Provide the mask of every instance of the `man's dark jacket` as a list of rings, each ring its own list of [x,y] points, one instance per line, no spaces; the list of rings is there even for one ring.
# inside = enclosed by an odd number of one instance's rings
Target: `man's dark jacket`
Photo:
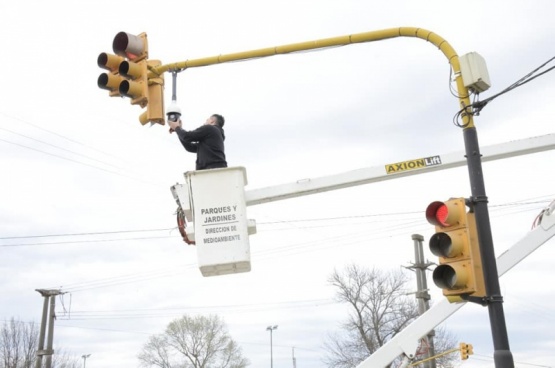
[[[197,153],[196,170],[219,168],[223,168],[227,167],[224,144],[225,137],[223,129],[216,125],[203,125],[196,129],[191,131],[186,131],[180,127],[175,130],[182,144],[188,152]]]

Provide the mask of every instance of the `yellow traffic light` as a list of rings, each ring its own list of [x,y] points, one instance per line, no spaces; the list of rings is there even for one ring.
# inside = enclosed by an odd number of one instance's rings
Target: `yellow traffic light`
[[[466,360],[470,357],[468,356],[473,354],[473,348],[472,344],[462,343],[460,343],[459,348],[460,352],[461,360]]]
[[[123,96],[131,98],[131,105],[137,105],[148,109],[140,115],[139,120],[143,125],[149,122],[165,124],[163,97],[164,78],[163,74],[159,75],[152,72],[152,68],[162,64],[159,60],[148,60],[148,45],[146,32],[136,36],[125,32],[119,32],[113,39],[113,50],[116,55],[101,53],[98,58],[98,65],[102,68],[106,69],[110,72],[101,74],[98,79],[98,87],[110,91],[110,96]]]
[[[148,103],[148,79],[147,75],[148,69],[146,60],[142,60],[137,63],[129,61],[122,61],[119,66],[119,74],[125,78],[119,83],[119,93],[124,96],[132,98],[131,104],[135,105],[139,105],[144,108]]]
[[[123,81],[123,77],[119,75],[119,66],[125,59],[119,56],[105,53],[101,53],[98,57],[97,62],[99,67],[106,69],[111,73],[103,73],[99,76],[98,80],[98,84],[99,88],[109,90],[109,94],[113,97],[120,96],[119,89],[119,84]]]
[[[127,60],[120,61],[118,68],[119,75],[123,77],[119,85],[119,93],[124,96],[132,98],[131,104],[145,107],[148,103],[148,79],[147,74],[148,70],[147,66],[148,48],[147,37],[145,33],[142,33],[137,36],[124,32],[119,32],[115,37],[113,41],[113,52]]]
[[[428,222],[435,226],[435,233],[429,240],[430,251],[439,258],[439,264],[433,272],[433,280],[436,285],[443,289],[443,293],[451,303],[459,301],[470,295],[481,297],[485,296],[485,290],[481,260],[474,213],[466,211],[465,198],[453,198],[445,202],[434,201],[427,207],[426,216]]]
[[[148,78],[148,102],[147,111],[141,115],[140,120],[143,125],[147,122],[156,123],[163,125],[165,124],[164,94],[164,74],[157,75],[149,71]],[[158,60],[149,60],[148,63],[149,68],[160,66],[161,62]],[[146,116],[146,122],[143,121]]]

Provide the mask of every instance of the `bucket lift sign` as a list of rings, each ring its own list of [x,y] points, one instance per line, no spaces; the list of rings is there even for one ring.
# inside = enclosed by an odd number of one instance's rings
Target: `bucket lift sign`
[[[199,267],[203,276],[212,276],[251,271],[250,256],[249,235],[255,233],[255,223],[246,218],[246,206],[244,188],[246,184],[246,173],[243,167],[230,168],[185,172],[186,186],[172,186],[172,191],[187,218],[192,221],[194,230],[187,228],[188,235],[194,239],[197,249]]]

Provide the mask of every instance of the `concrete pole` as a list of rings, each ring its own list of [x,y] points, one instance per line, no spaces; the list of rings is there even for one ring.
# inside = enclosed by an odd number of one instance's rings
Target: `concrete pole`
[[[37,353],[36,368],[42,368],[42,357],[46,354],[45,364],[45,368],[52,368],[53,343],[55,312],[55,298],[57,295],[64,294],[59,290],[54,290],[36,289],[44,298],[43,312],[40,331],[38,347]],[[48,324],[48,330],[47,345],[44,349],[44,341],[46,332],[47,320],[47,315],[49,315]],[[48,307],[50,304],[50,309],[48,312]]]
[[[39,338],[37,354],[37,358],[35,368],[41,368],[42,364],[42,358],[44,350],[44,345],[46,326],[48,307],[49,296],[44,296],[43,311],[41,322]]]
[[[46,350],[50,353],[46,357],[45,368],[52,368],[52,355],[54,354],[53,345],[54,328],[55,312],[55,304],[56,296],[50,296],[50,302],[49,321],[48,330],[47,345]]]

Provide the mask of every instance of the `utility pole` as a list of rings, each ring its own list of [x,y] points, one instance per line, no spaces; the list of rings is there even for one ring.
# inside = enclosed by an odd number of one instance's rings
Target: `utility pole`
[[[60,290],[55,290],[35,289],[44,297],[43,312],[39,336],[39,340],[37,354],[36,368],[42,368],[42,357],[46,356],[45,368],[52,368],[52,355],[54,354],[53,345],[55,310],[55,296],[63,294]],[[46,350],[44,347],[44,342],[46,333],[47,321],[48,317],[48,333]]]
[[[294,352],[294,347],[292,347],[292,356],[293,368],[296,368],[296,360]]]
[[[423,244],[424,239],[422,235],[416,234],[412,234],[412,240],[414,241],[415,259],[415,263],[411,266],[406,268],[415,270],[417,285],[416,297],[418,301],[418,307],[420,315],[424,314],[429,308],[429,304],[430,296],[428,292],[426,273],[427,268],[432,264],[424,261]],[[424,358],[427,358],[435,355],[434,341],[435,331],[431,330],[424,339],[429,348]],[[428,361],[423,363],[425,368],[436,368],[436,362],[434,358]]]

